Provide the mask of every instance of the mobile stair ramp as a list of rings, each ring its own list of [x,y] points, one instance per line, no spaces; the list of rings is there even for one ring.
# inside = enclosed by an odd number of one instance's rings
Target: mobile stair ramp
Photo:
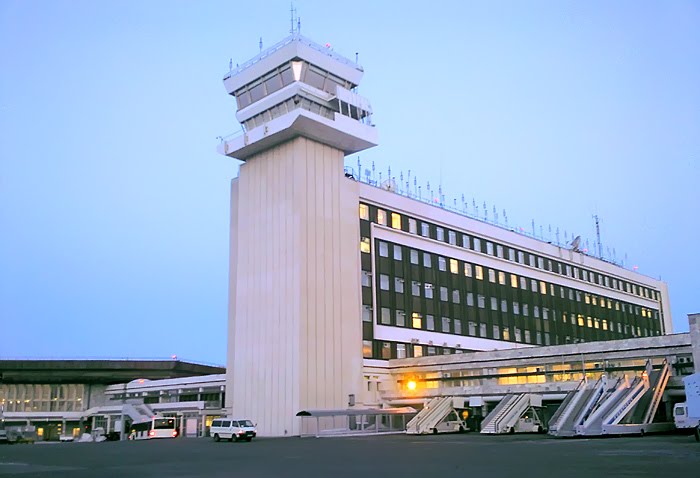
[[[664,360],[660,369],[653,370],[651,362],[647,362],[646,370],[638,380],[642,384],[632,391],[613,410],[609,415],[604,418],[601,428],[601,434],[606,435],[643,434],[653,432],[661,432],[673,430],[673,423],[654,423],[654,419],[669,379],[671,375],[670,365]]]
[[[136,423],[140,423],[151,419],[156,415],[151,408],[144,404],[139,404],[125,403],[122,407],[122,413],[127,416],[131,418],[132,422]]]
[[[505,396],[491,413],[482,421],[481,434],[498,434],[513,433],[517,431],[537,431],[541,430],[541,426],[538,415],[532,407],[542,407],[542,399],[541,395],[523,393],[519,394],[509,394]],[[521,430],[520,428],[521,420],[528,413],[537,419],[534,426]],[[528,423],[531,420],[528,415]]]
[[[464,422],[460,419],[455,407],[456,402],[461,402],[462,409],[464,405],[464,398],[449,396],[447,397],[437,397],[428,402],[423,409],[410,420],[406,426],[406,434],[420,434],[437,433],[440,431],[462,431],[466,429]]]
[[[607,390],[607,378],[604,374],[599,380],[592,384],[586,380],[582,380],[577,388],[573,391],[569,393],[552,418],[549,423],[548,432],[550,435],[562,437],[571,437],[577,435],[577,427],[587,419],[596,405]]]

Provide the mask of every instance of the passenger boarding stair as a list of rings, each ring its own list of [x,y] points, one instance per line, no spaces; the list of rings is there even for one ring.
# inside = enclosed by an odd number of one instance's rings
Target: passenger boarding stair
[[[422,410],[412,418],[406,426],[406,434],[417,434],[436,433],[439,431],[458,431],[465,430],[466,426],[455,409],[456,401],[460,402],[459,407],[464,408],[464,400],[456,397],[437,397],[428,402]],[[454,428],[444,427],[445,421],[449,424],[453,424]]]
[[[556,436],[597,436],[611,434],[645,433],[651,431],[662,431],[669,428],[669,424],[654,424],[653,420],[671,374],[669,364],[665,360],[660,370],[654,371],[649,360],[645,372],[630,381],[627,376],[611,382],[605,374],[592,386],[583,381],[576,390],[570,392],[550,421],[549,433]]]
[[[491,413],[482,421],[481,434],[494,434],[513,433],[517,431],[539,431],[541,427],[537,413],[533,407],[542,407],[542,399],[541,395],[529,394],[526,393],[522,394],[509,394],[505,396]],[[530,424],[527,428],[524,427],[525,423]]]
[[[122,414],[129,416],[134,423],[138,423],[150,420],[156,415],[154,411],[149,407],[145,404],[139,404],[125,403],[122,407]]]

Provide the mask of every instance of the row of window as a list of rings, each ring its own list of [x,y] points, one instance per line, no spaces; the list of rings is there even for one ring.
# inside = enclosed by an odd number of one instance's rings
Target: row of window
[[[484,239],[441,227],[428,222],[408,217],[404,217],[400,214],[360,203],[359,208],[360,219],[373,222],[407,232],[454,245],[459,245],[467,249],[515,262],[602,286],[654,300],[660,300],[659,292],[650,288],[612,277],[580,267],[571,265],[506,246]],[[370,252],[369,238],[364,237],[361,240],[361,251]]]

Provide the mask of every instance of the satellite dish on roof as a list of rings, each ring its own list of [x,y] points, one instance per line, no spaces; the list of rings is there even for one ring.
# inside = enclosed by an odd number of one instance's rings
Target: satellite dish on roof
[[[571,249],[576,252],[578,252],[580,251],[581,237],[582,236],[578,235],[572,240],[571,245]]]
[[[386,190],[389,191],[393,192],[397,190],[397,186],[394,180],[392,179],[388,179],[384,181],[383,181],[381,185],[381,188]]]

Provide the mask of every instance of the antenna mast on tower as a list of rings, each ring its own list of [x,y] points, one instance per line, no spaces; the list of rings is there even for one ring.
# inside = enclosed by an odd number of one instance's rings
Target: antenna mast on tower
[[[290,34],[293,35],[296,33],[299,33],[300,27],[300,20],[297,16],[297,10],[294,6],[292,1],[290,4],[290,23],[291,27],[290,30]],[[295,19],[298,26],[299,27],[295,29]]]
[[[596,231],[597,245],[598,253],[598,257],[602,259],[602,246],[600,234],[599,218],[597,214],[596,214],[592,216],[595,220]]]

